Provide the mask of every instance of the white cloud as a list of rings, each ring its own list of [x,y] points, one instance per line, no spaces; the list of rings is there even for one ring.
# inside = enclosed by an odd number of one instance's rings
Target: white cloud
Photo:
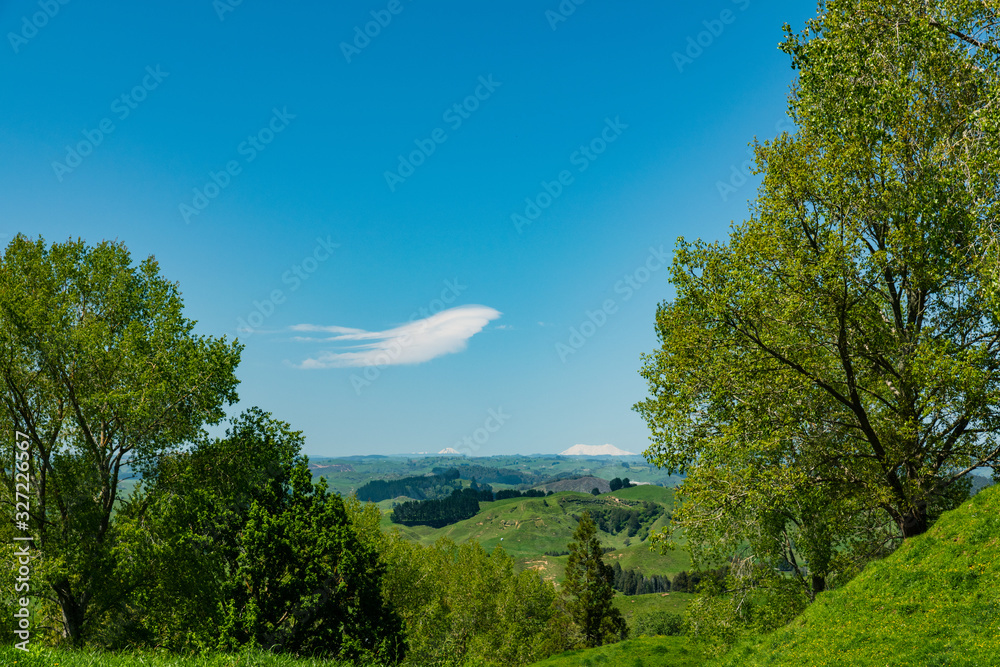
[[[302,324],[291,327],[295,332],[335,334],[327,337],[298,336],[295,340],[305,342],[345,343],[349,341],[365,341],[356,345],[344,345],[321,353],[300,363],[298,368],[311,369],[419,364],[447,354],[460,352],[466,349],[468,340],[486,327],[489,322],[500,317],[501,313],[492,308],[476,305],[469,305],[448,309],[421,320],[416,320],[389,330],[373,332],[345,327]]]

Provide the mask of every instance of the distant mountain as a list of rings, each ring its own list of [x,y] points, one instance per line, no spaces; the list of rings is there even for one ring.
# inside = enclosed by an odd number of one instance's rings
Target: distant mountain
[[[635,453],[629,452],[610,444],[599,446],[578,444],[566,450],[560,452],[560,456],[635,456]]]
[[[438,452],[439,455],[460,455],[462,453],[451,447],[448,447]]]

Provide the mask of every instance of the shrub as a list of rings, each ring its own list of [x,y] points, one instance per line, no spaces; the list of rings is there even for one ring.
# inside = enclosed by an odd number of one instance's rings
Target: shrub
[[[686,626],[683,616],[676,613],[659,610],[646,613],[638,614],[633,621],[632,636],[655,636],[659,635],[676,636],[685,634]]]

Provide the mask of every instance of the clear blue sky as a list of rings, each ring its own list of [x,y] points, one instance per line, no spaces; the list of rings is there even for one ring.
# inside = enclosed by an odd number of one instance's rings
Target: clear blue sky
[[[647,428],[630,407],[646,395],[639,354],[655,349],[655,305],[673,294],[660,255],[670,255],[677,237],[721,239],[755,193],[755,180],[721,194],[719,182],[739,183],[749,141],[774,136],[784,119],[792,71],[778,47],[785,21],[798,29],[817,9],[813,1],[716,0],[694,3],[582,1],[478,3],[423,0],[275,3],[229,0],[161,3],[10,0],[1,3],[0,104],[2,235],[42,235],[47,241],[116,239],[126,244],[136,260],[155,254],[164,276],[179,283],[188,315],[201,333],[243,340],[239,410],[256,404],[304,431],[311,455],[388,454],[457,448],[473,455],[555,453],[576,444],[609,444],[640,453],[648,444]]]

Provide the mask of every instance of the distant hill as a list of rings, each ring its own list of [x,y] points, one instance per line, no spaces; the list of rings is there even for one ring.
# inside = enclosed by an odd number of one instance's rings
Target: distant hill
[[[623,450],[613,445],[607,444],[598,446],[596,445],[587,445],[579,444],[559,453],[560,456],[636,456],[637,454]]]
[[[552,482],[547,482],[539,487],[546,491],[563,492],[569,491],[581,493],[591,493],[593,488],[598,488],[601,494],[610,492],[610,485],[608,481],[600,478],[589,476],[565,479]]]
[[[481,511],[474,517],[439,529],[425,526],[401,527],[391,524],[386,514],[383,525],[386,529],[397,530],[407,539],[429,546],[445,536],[459,543],[476,540],[489,551],[500,544],[522,567],[538,570],[547,580],[561,580],[567,560],[566,549],[577,526],[577,518],[585,511],[598,512],[623,505],[638,506],[645,502],[656,502],[664,507],[664,515],[629,539],[627,529],[613,535],[603,531],[598,532],[602,544],[615,550],[607,554],[608,563],[619,562],[622,568],[638,570],[645,574],[675,575],[682,570],[691,569],[691,562],[686,551],[679,549],[662,554],[657,550],[651,550],[647,537],[650,532],[657,532],[668,523],[673,507],[673,490],[656,486],[643,486],[594,497],[589,494],[561,493],[541,498],[519,498],[481,504]]]
[[[983,489],[995,485],[992,479],[987,477],[976,475],[971,475],[970,478],[972,485],[970,492],[973,495],[979,492]]]
[[[995,486],[983,490],[955,510],[945,513],[926,534],[907,540],[893,555],[872,564],[843,588],[819,595],[817,601],[787,627],[731,650],[719,664],[743,667],[758,665],[997,665],[1000,654],[1000,605],[996,599],[1000,584],[1000,489]]]

